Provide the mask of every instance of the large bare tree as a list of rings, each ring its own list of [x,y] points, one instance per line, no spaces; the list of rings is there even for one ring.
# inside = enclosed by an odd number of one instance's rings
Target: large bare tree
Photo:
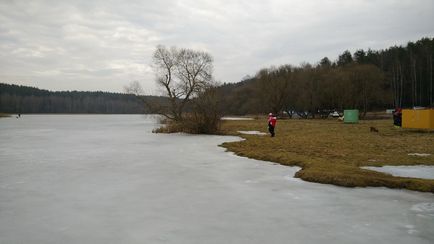
[[[169,49],[159,44],[156,49],[153,56],[153,67],[156,74],[157,85],[163,89],[164,95],[168,97],[169,101],[167,105],[158,107],[154,112],[161,114],[170,119],[176,121],[182,121],[186,107],[191,100],[197,96],[207,88],[211,86],[213,82],[212,76],[213,66],[212,64],[213,60],[210,54],[202,51],[197,51],[189,49],[180,49],[173,47]]]

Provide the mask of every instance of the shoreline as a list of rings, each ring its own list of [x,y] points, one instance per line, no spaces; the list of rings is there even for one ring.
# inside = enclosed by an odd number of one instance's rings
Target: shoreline
[[[423,159],[402,154],[388,160],[388,156],[405,146],[407,150],[414,150],[410,147],[423,147],[427,150],[428,145],[434,138],[431,138],[430,133],[424,133],[416,134],[412,132],[393,131],[393,128],[386,128],[388,121],[365,121],[355,125],[344,125],[333,122],[313,121],[301,121],[281,120],[278,124],[277,136],[273,139],[267,136],[248,135],[239,133],[238,131],[251,130],[264,131],[264,121],[260,120],[252,121],[226,121],[222,127],[225,135],[238,136],[245,139],[237,142],[226,142],[218,145],[238,156],[281,164],[287,166],[297,166],[302,169],[297,171],[294,177],[305,181],[347,187],[385,187],[393,189],[406,189],[416,191],[434,193],[434,180],[397,176],[393,176],[389,174],[361,168],[365,166],[405,166],[417,165],[434,166],[434,157],[430,156]],[[331,140],[318,138],[310,138],[297,137],[303,129],[294,129],[294,127],[302,127],[306,130],[319,130],[314,127],[330,127],[332,133],[340,130],[344,130],[358,134],[354,136],[346,132],[342,136],[345,143],[342,145]],[[392,151],[384,141],[391,140],[395,143],[395,139],[399,137],[409,137],[408,142],[413,141],[413,145],[403,143]],[[388,130],[386,134],[381,136],[367,132],[372,122],[382,131]],[[353,140],[355,144],[359,140],[371,142],[369,147],[364,144],[370,151],[361,146],[356,145],[352,146],[349,140]],[[423,137],[424,142],[415,143],[416,138],[420,141]],[[379,160],[368,159],[382,156]],[[340,138],[337,136],[332,139]]]

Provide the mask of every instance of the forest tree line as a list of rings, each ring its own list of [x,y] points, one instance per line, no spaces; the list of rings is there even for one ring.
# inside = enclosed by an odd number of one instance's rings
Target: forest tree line
[[[287,112],[290,116],[295,113],[302,117],[316,117],[334,110],[341,111],[345,109],[358,109],[364,114],[369,111],[391,108],[434,107],[433,68],[434,38],[423,38],[415,42],[410,42],[405,46],[395,46],[382,50],[358,50],[353,53],[345,51],[333,61],[325,57],[315,64],[305,63],[301,65],[295,66],[289,64],[261,69],[252,77],[247,78],[240,82],[221,85],[215,88],[215,92],[221,114],[243,115],[248,114]],[[0,84],[0,112],[9,113],[151,113],[153,107],[166,107],[170,103],[178,104],[184,97],[176,97],[170,102],[169,98],[150,96],[136,96],[132,94],[125,94],[101,92],[83,92],[73,91],[53,92],[30,87],[4,84]],[[191,110],[188,103],[185,110]]]
[[[102,92],[63,91],[55,92],[31,87],[6,84],[0,83],[0,112],[7,113],[86,113],[119,114],[127,114],[148,113],[143,103],[144,99],[150,102],[159,102],[165,99],[160,97],[153,97],[149,96],[140,98],[130,94],[126,94]]]
[[[392,108],[434,107],[433,91],[433,68],[434,38],[424,38],[415,42],[410,42],[405,46],[395,46],[381,51],[367,50],[358,50],[352,54],[348,51],[344,52],[333,62],[327,56],[314,65],[306,63],[298,66],[284,65],[262,69],[254,76],[236,84],[225,84],[219,87],[222,106],[228,114],[250,114],[286,111],[290,115],[296,111],[301,117],[316,116],[326,111],[349,109],[359,109],[364,114],[368,111]]]

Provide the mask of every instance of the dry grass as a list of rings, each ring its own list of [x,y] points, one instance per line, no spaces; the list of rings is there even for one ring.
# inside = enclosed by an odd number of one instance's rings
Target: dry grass
[[[11,117],[11,115],[9,114],[4,113],[0,113],[0,118],[3,117]]]
[[[383,186],[393,188],[401,188],[434,193],[434,180],[399,177],[395,177],[384,173],[361,169],[360,166],[407,165],[434,165],[434,132],[407,130],[399,128],[394,128],[390,120],[370,120],[362,121],[358,124],[346,124],[333,120],[279,120],[276,129],[276,137],[272,138],[267,136],[247,135],[242,135],[236,132],[242,130],[252,130],[267,131],[265,118],[251,121],[224,121],[222,128],[224,134],[237,135],[246,139],[245,141],[226,143],[221,145],[238,155],[257,159],[271,161],[286,165],[303,167],[295,176],[307,181],[331,184],[348,187]],[[408,153],[430,153],[429,157],[421,157],[409,156]],[[370,132],[370,126],[377,128],[379,132]]]

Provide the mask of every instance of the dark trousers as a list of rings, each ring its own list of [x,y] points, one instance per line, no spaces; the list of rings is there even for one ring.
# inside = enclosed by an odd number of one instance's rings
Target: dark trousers
[[[275,136],[274,127],[274,125],[273,127],[270,123],[268,126],[268,129],[271,135],[271,137],[274,137]]]
[[[401,128],[402,124],[402,114],[394,114],[393,117],[395,127],[396,126],[400,126]]]

